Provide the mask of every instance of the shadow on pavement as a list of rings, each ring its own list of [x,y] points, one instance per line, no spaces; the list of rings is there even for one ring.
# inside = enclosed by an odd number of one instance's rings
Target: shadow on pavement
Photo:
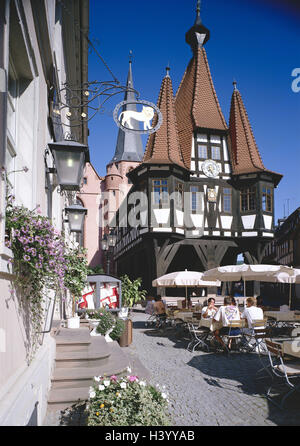
[[[261,369],[261,364],[255,353],[233,353],[229,355],[210,353],[201,353],[193,357],[187,364],[187,365],[196,369],[204,375],[203,378],[207,384],[214,388],[222,388],[237,393],[241,393],[260,398],[264,398],[266,390],[270,381],[270,377],[263,380],[256,380],[258,370]],[[267,400],[269,409],[268,418],[271,421],[280,426],[300,426],[300,401],[299,396],[292,396],[289,401],[286,409],[283,411]]]

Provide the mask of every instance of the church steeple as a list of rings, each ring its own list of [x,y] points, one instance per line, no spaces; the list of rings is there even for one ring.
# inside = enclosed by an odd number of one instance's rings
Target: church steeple
[[[111,163],[117,163],[121,161],[140,162],[143,158],[143,149],[142,140],[140,135],[136,133],[132,133],[125,132],[121,129],[119,129],[117,143],[114,157],[111,161]],[[130,52],[129,64],[129,68],[127,80],[127,87],[126,92],[124,98],[125,101],[131,101],[135,102],[137,99],[134,90],[133,78],[132,71],[132,53]],[[136,104],[128,104],[123,107],[122,111],[137,111]],[[134,129],[138,130],[140,125],[135,120],[133,125]]]
[[[206,44],[210,37],[210,31],[203,25],[201,17],[201,0],[197,0],[197,8],[196,13],[197,13],[195,22],[193,26],[186,34],[186,41],[191,47],[193,52],[195,53],[199,47],[201,47]]]

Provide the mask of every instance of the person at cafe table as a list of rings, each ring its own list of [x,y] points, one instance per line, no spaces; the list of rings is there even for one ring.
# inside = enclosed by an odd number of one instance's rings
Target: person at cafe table
[[[253,328],[253,321],[261,320],[265,319],[264,318],[263,310],[255,305],[256,303],[256,299],[249,296],[246,300],[246,307],[241,316],[242,319],[247,319],[247,323],[249,328]]]
[[[209,298],[207,302],[207,306],[204,306],[201,313],[203,318],[213,318],[215,314],[216,314],[218,310],[216,306],[215,308],[215,299],[213,298]]]
[[[235,336],[240,334],[240,328],[230,328],[230,323],[234,321],[240,321],[240,313],[238,308],[235,304],[235,301],[232,295],[224,298],[224,305],[219,308],[213,319],[213,320],[217,322],[221,322],[223,328],[214,331],[214,336],[223,347],[226,348],[225,344],[220,336],[231,334],[231,335]],[[228,347],[230,350],[231,346],[231,338]]]

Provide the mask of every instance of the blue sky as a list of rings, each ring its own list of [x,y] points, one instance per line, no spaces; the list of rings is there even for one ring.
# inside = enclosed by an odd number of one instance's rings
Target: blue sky
[[[300,65],[300,15],[288,8],[286,1],[256,0],[202,0],[201,14],[203,22],[211,31],[210,41],[205,45],[217,94],[225,117],[228,123],[233,79],[237,80],[249,116],[265,167],[285,175],[275,193],[275,218],[282,218],[284,213],[291,212],[300,205],[300,94],[292,91],[292,71]],[[133,70],[135,88],[140,92],[141,99],[156,103],[162,79],[165,74],[165,68],[170,62],[174,93],[176,91],[192,54],[190,48],[185,42],[185,33],[193,25],[195,18],[196,0],[154,0],[150,2],[134,0],[108,2],[103,0],[90,0],[90,37],[99,52],[121,83],[126,84],[129,50],[134,51]],[[99,174],[104,176],[106,164],[111,160],[115,149],[118,129],[110,115],[116,104],[124,99],[120,95],[106,103],[106,112],[95,117],[89,122],[90,134],[89,141],[91,160]],[[111,76],[92,50],[89,59],[89,80],[112,80]]]

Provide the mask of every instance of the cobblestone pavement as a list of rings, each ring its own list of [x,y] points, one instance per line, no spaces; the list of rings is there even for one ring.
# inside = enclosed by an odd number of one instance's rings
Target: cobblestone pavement
[[[291,402],[289,410],[281,411],[265,399],[264,394],[267,382],[255,381],[256,372],[260,369],[261,365],[256,354],[246,354],[232,353],[229,357],[221,353],[207,353],[200,351],[190,352],[186,349],[188,341],[181,336],[174,330],[156,330],[144,327],[148,316],[141,312],[134,312],[131,316],[133,320],[133,343],[128,347],[124,349],[133,364],[135,360],[141,363],[149,372],[146,378],[154,384],[165,386],[168,395],[172,425],[178,426],[300,426],[300,399]],[[48,413],[44,422],[44,426],[85,426],[86,418],[83,405],[62,414],[58,412]],[[138,370],[145,370],[142,366]]]
[[[175,330],[157,330],[145,328],[145,320],[149,317],[143,313],[133,313],[132,317],[134,322],[133,343],[128,349],[133,354],[139,357],[144,366],[151,372],[151,382],[165,386],[169,395],[170,407],[170,412],[175,426],[245,426],[300,425],[300,398],[291,400],[287,410],[281,411],[265,399],[264,392],[268,382],[260,381],[255,381],[256,372],[260,369],[261,365],[256,354],[248,354],[232,353],[229,357],[221,353],[207,353],[197,350],[191,354],[186,348],[188,341],[177,335]]]

